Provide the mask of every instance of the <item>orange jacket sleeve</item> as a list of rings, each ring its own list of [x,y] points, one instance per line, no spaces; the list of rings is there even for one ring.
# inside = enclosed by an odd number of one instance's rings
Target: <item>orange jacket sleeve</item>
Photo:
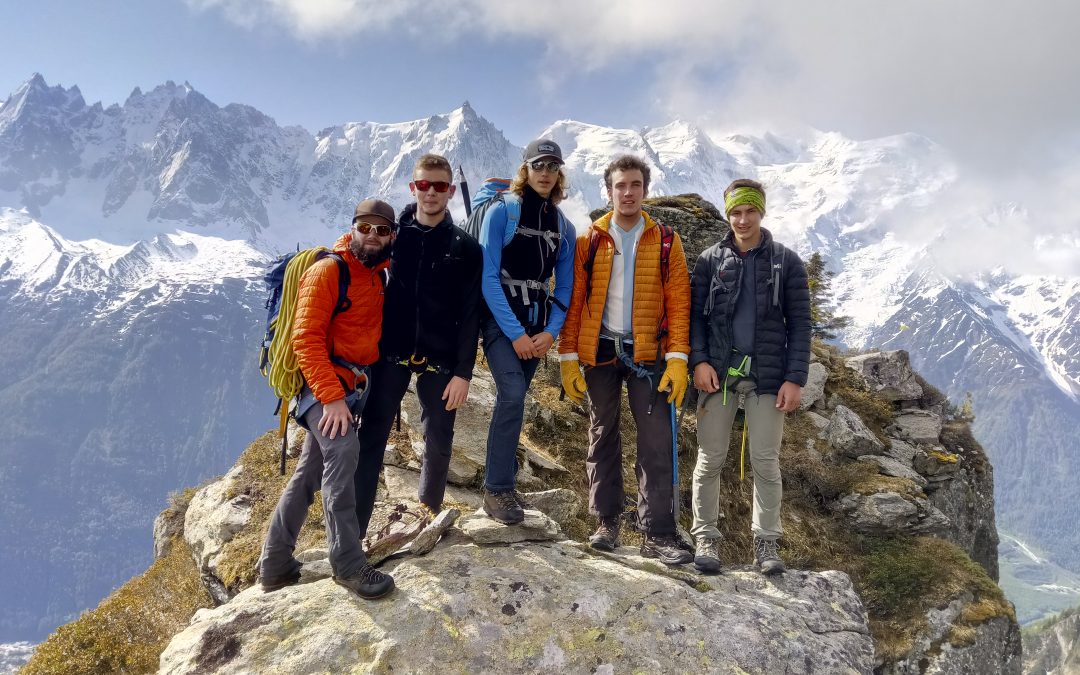
[[[304,379],[318,400],[324,404],[345,398],[345,391],[338,379],[330,359],[330,328],[337,299],[339,283],[337,264],[331,258],[324,258],[311,266],[302,276],[299,285],[292,337],[294,350]]]

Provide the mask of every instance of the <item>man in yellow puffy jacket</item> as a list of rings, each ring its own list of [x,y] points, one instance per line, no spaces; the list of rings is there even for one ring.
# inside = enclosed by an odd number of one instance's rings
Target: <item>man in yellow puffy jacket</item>
[[[588,393],[591,426],[587,468],[590,490],[590,512],[599,518],[599,527],[589,541],[593,548],[610,551],[618,546],[619,520],[623,508],[622,441],[619,429],[622,383],[626,381],[629,404],[637,426],[636,474],[638,481],[638,523],[645,536],[640,553],[671,565],[690,562],[694,556],[679,545],[676,527],[674,432],[674,409],[682,403],[688,384],[690,284],[680,237],[641,210],[650,180],[650,168],[643,160],[629,155],[616,158],[605,170],[605,184],[613,210],[596,221],[576,242],[572,299],[560,337],[560,361],[563,386],[569,396],[581,404]]]

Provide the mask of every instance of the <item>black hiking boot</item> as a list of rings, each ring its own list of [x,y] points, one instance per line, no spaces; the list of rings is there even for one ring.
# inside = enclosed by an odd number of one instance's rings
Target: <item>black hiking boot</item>
[[[264,592],[271,592],[298,583],[301,577],[301,572],[299,567],[288,573],[279,576],[267,577],[259,576],[259,582],[260,586]]]
[[[694,560],[694,554],[683,549],[674,535],[660,536],[651,536],[647,535],[641,544],[640,553],[645,558],[656,558],[668,565],[676,565],[688,563]]]
[[[495,493],[485,491],[483,505],[484,512],[491,518],[503,524],[509,525],[521,523],[524,519],[524,513],[512,490]]]
[[[786,567],[778,553],[778,541],[775,539],[762,539],[755,536],[754,541],[755,560],[754,564],[758,566],[761,572],[766,575],[770,575],[782,573],[786,571]]]
[[[333,581],[366,599],[377,599],[385,596],[394,590],[395,585],[392,577],[379,571],[369,564],[365,562],[362,567],[349,577],[343,577],[334,576]]]
[[[602,551],[612,551],[619,546],[619,539],[620,525],[618,516],[611,516],[613,517],[600,518],[598,528],[594,534],[589,537],[589,545],[594,549]]]

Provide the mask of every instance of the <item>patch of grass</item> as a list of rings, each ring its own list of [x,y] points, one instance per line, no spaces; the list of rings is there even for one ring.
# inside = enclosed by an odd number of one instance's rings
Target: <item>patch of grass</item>
[[[990,462],[983,448],[974,437],[969,422],[961,420],[950,420],[943,424],[940,439],[943,446],[951,453],[963,457],[965,466],[982,475],[991,470]]]
[[[695,193],[688,193],[679,195],[651,197],[642,201],[645,207],[652,206],[674,208],[680,209],[699,218],[710,218],[716,220],[724,220],[723,216],[714,205]]]
[[[174,538],[168,553],[154,562],[145,573],[128,581],[93,609],[74,621],[59,628],[40,646],[21,672],[31,675],[43,674],[86,675],[102,673],[140,673],[157,671],[160,654],[174,635],[184,629],[197,609],[214,606],[212,600],[202,584],[190,550],[180,536]]]
[[[900,658],[910,650],[915,636],[927,628],[926,611],[933,607],[942,607],[965,594],[971,594],[973,600],[963,609],[948,637],[956,647],[970,644],[977,626],[995,617],[1015,618],[1012,607],[999,587],[958,547],[943,540],[931,537],[897,538],[878,538],[864,537],[858,539],[850,574],[867,609],[878,655],[888,662]]]
[[[252,507],[248,524],[223,548],[217,572],[227,588],[236,591],[255,583],[256,566],[266,531],[279,497],[295,469],[297,458],[288,458],[284,477],[279,472],[280,442],[276,431],[270,431],[251,443],[237,461],[244,468],[235,482],[229,498],[244,494],[250,498]],[[325,531],[323,525],[323,509],[319,492],[315,498],[299,536],[296,551],[302,551],[308,548],[325,545]]]

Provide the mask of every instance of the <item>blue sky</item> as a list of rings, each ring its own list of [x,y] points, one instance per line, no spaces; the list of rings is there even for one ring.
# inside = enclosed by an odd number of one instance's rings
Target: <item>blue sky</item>
[[[122,102],[135,85],[148,89],[166,80],[187,81],[217,104],[249,103],[283,124],[299,124],[312,131],[349,121],[403,122],[454,109],[466,100],[520,145],[555,120],[569,119],[634,129],[682,118],[713,132],[801,129],[806,125],[859,139],[905,132],[921,133],[949,148],[971,171],[1028,176],[1075,164],[1080,142],[1080,88],[1071,85],[1080,69],[1080,45],[1072,31],[1080,22],[1080,4],[1058,0],[996,0],[990,12],[982,0],[908,0],[904,2],[758,0],[622,0],[618,3],[554,0],[541,3],[493,3],[477,0],[437,3],[419,0],[176,0],[68,2],[11,0],[0,5],[0,24],[5,27],[0,64],[0,96],[13,90],[36,71],[51,84],[78,85],[88,101]]]
[[[599,72],[578,74],[560,84],[558,93],[544,93],[535,65],[546,48],[542,40],[517,38],[511,42],[478,38],[451,44],[394,30],[345,33],[340,37],[321,36],[314,41],[300,39],[285,26],[269,23],[244,28],[212,9],[198,9],[180,1],[120,2],[113,0],[86,3],[39,0],[35,2],[6,2],[0,8],[0,23],[8,27],[0,67],[0,101],[37,71],[52,85],[78,86],[88,102],[122,103],[136,85],[145,90],[169,80],[188,83],[219,105],[235,102],[250,104],[282,124],[298,124],[312,131],[349,121],[398,122],[456,109],[465,99],[520,145],[556,119],[573,118],[608,125],[634,127],[664,121],[648,103],[648,90],[635,90],[621,106],[611,103],[648,63],[614,64]],[[506,57],[515,51],[523,54],[520,62]]]

